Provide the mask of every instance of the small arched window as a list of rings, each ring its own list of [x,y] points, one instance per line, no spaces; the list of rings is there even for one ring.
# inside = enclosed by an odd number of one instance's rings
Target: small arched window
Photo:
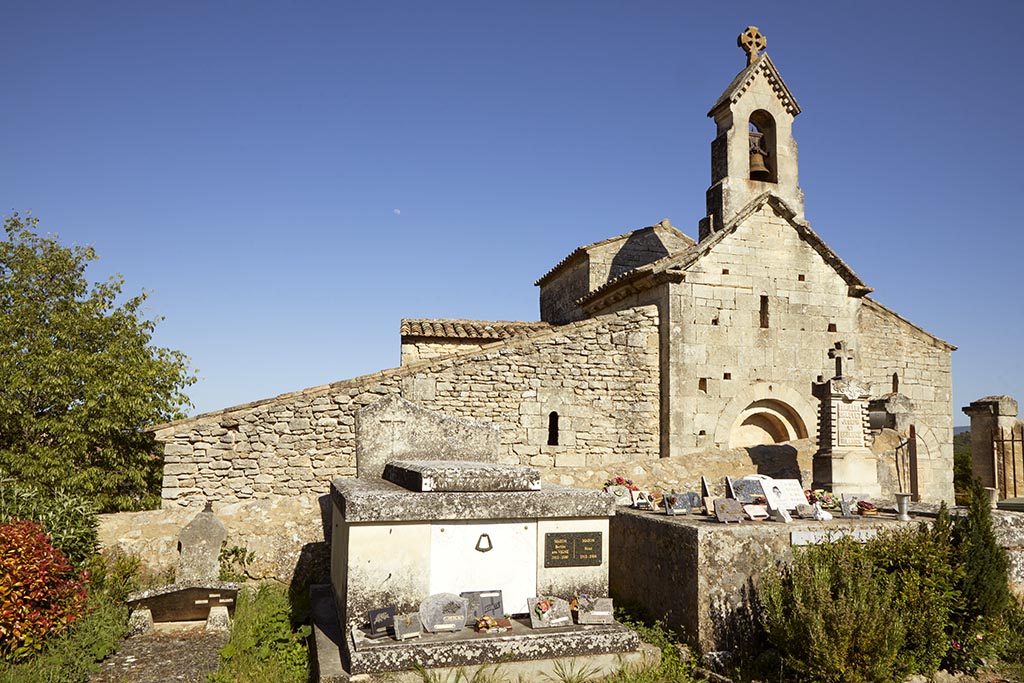
[[[557,412],[553,411],[549,413],[548,426],[548,438],[547,445],[551,446],[555,446],[559,445],[559,417]]]
[[[749,176],[751,180],[778,183],[778,164],[776,145],[776,130],[774,118],[767,111],[757,110],[750,114],[749,125]]]
[[[899,393],[899,378],[898,373],[894,372],[892,376],[892,393]]]

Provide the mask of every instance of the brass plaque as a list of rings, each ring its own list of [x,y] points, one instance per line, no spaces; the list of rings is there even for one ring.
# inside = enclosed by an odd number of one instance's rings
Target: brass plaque
[[[602,532],[570,532],[566,533],[545,533],[544,564],[545,568],[556,567],[600,566],[602,562]]]

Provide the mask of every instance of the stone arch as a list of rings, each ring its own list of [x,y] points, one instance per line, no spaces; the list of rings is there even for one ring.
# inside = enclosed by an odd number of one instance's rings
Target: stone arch
[[[718,446],[740,447],[788,441],[806,438],[816,431],[817,415],[815,408],[798,392],[790,387],[772,382],[758,382],[740,393],[731,400],[721,414],[715,429],[714,441]]]

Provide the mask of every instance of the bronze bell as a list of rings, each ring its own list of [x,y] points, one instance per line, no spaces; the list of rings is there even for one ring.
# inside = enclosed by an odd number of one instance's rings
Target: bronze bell
[[[767,154],[762,144],[763,137],[763,133],[755,131],[751,131],[749,135],[749,157],[750,177],[752,180],[765,181],[771,181],[772,175],[770,170],[765,163],[765,158]]]
[[[765,164],[765,157],[761,152],[757,151],[750,152],[750,176],[751,180],[766,181],[771,181],[771,171]]]

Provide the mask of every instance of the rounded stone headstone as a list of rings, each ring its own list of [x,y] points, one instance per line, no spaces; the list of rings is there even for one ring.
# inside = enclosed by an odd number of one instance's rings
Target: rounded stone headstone
[[[430,596],[423,601],[420,606],[420,617],[424,630],[431,632],[440,632],[459,631],[465,627],[468,615],[468,599],[452,593],[439,593]]]

